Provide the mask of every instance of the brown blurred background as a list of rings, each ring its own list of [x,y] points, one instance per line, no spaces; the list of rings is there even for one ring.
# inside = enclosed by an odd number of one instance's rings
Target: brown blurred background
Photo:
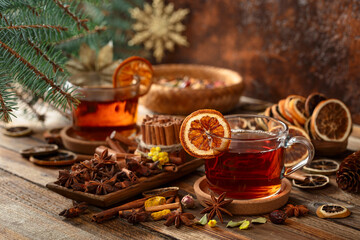
[[[190,13],[184,22],[187,26],[186,34],[190,47],[177,47],[174,53],[167,53],[164,63],[193,63],[210,65],[229,68],[237,71],[244,76],[246,87],[244,95],[270,101],[276,102],[290,94],[297,94],[305,96],[315,91],[322,92],[329,97],[341,99],[350,107],[354,122],[360,124],[360,1],[355,0],[221,0],[165,0],[166,3],[173,2],[176,8],[190,8]]]

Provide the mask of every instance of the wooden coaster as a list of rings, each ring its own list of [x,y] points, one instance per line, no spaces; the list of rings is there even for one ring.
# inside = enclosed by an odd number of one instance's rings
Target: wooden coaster
[[[67,126],[61,130],[60,134],[64,147],[69,150],[78,153],[93,155],[95,152],[96,147],[100,146],[101,145],[107,145],[105,141],[89,141],[80,139],[76,137],[75,132],[72,126]]]
[[[234,199],[233,202],[226,207],[230,212],[236,215],[257,215],[269,213],[274,210],[280,208],[286,204],[288,200],[291,189],[291,185],[290,181],[284,178],[282,181],[282,185],[280,193],[274,196],[267,198],[256,199],[246,200],[240,200]],[[209,188],[205,175],[197,180],[194,184],[194,188],[197,198],[202,206],[206,207],[204,200],[212,201],[209,192]]]

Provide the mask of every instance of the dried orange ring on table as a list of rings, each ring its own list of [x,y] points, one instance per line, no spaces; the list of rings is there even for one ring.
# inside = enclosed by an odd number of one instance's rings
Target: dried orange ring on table
[[[230,144],[231,130],[229,124],[221,113],[215,110],[207,109],[203,109],[194,112],[187,116],[184,120],[181,126],[180,133],[180,140],[182,145],[186,152],[195,157],[199,158],[208,159],[220,155],[228,149]]]
[[[351,115],[349,110],[344,103],[339,100],[335,99],[327,99],[329,100],[322,101],[316,106],[312,115],[310,125],[311,131],[314,137],[317,137],[324,141],[342,142],[346,140],[351,132],[352,126],[352,122]]]
[[[129,86],[134,84],[134,82],[139,81],[140,83],[140,96],[145,95],[149,90],[151,86],[152,82],[153,71],[151,63],[147,60],[140,57],[134,56],[126,59],[118,66],[114,72],[113,77],[113,87],[115,88],[120,87],[124,87]]]

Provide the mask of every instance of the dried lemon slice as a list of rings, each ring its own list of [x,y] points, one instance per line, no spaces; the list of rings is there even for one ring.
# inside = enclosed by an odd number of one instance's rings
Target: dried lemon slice
[[[321,218],[344,218],[350,215],[352,213],[345,207],[340,205],[334,204],[330,204],[326,205],[323,205],[318,208],[316,212],[317,216]]]
[[[203,109],[194,112],[185,118],[181,126],[180,133],[180,137],[181,143],[186,152],[193,156],[198,158],[202,158],[206,159],[214,157],[221,154],[228,149],[230,144],[231,130],[229,124],[226,120],[221,113],[215,110],[207,109]]]

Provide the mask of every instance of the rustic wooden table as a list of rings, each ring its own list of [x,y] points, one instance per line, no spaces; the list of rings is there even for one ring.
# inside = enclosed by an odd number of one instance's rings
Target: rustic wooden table
[[[40,144],[44,142],[42,135],[42,126],[35,126],[36,133],[28,137],[12,138],[0,134],[0,239],[113,239],[117,238],[124,239],[271,239],[360,239],[360,196],[344,192],[337,187],[334,176],[331,176],[331,185],[321,190],[303,190],[293,187],[290,197],[289,202],[295,204],[305,204],[310,210],[310,214],[305,217],[288,219],[285,225],[275,225],[269,221],[265,224],[253,226],[247,230],[240,230],[236,228],[226,228],[224,224],[219,224],[214,228],[199,226],[188,227],[182,226],[178,229],[173,226],[165,227],[164,221],[150,222],[145,222],[134,226],[125,220],[119,218],[99,224],[90,221],[92,214],[102,210],[96,207],[90,207],[89,212],[74,219],[65,219],[57,214],[63,210],[72,206],[72,201],[47,189],[44,185],[57,179],[59,168],[51,168],[38,166],[21,157],[18,152],[22,149]],[[348,207],[353,214],[347,218],[341,219],[320,219],[315,215],[316,207],[326,203],[337,203]],[[194,196],[193,183],[200,177],[204,175],[204,169],[201,168],[191,174],[167,185],[180,187],[182,194],[189,193]],[[355,130],[349,140],[348,149],[352,151],[360,150],[360,136]],[[251,219],[259,216],[235,216],[231,220]],[[197,218],[201,217],[200,211],[203,207],[199,207],[191,211]],[[59,126],[58,121],[47,123],[47,127]],[[225,223],[231,219],[225,217]]]

